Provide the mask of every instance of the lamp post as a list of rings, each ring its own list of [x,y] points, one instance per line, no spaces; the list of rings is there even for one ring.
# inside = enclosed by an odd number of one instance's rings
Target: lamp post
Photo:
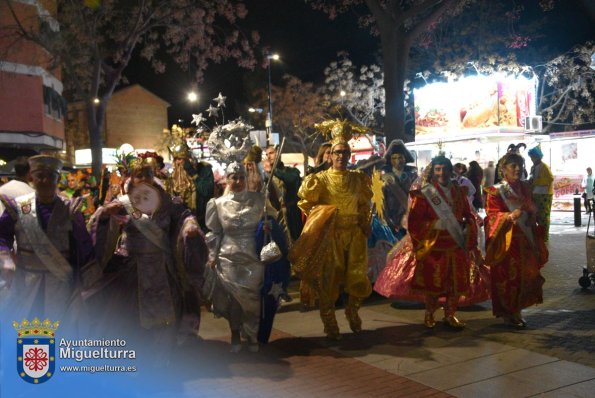
[[[268,62],[267,66],[268,72],[268,98],[269,110],[266,121],[265,126],[267,130],[267,144],[270,144],[272,139],[273,125],[272,99],[272,94],[271,71],[271,61],[273,60],[278,61],[280,58],[278,54],[267,54],[267,58]]]

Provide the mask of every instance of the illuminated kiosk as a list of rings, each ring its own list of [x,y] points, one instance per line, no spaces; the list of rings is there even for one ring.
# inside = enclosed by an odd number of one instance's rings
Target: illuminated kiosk
[[[467,164],[474,160],[485,168],[490,160],[495,162],[505,154],[510,144],[524,142],[529,147],[545,137],[527,133],[525,126],[526,118],[535,114],[536,79],[498,75],[486,76],[480,75],[462,78],[456,81],[432,83],[414,90],[415,116],[415,141],[406,146],[415,153],[417,166],[421,169],[427,165],[433,157],[442,152],[455,163],[459,162]]]

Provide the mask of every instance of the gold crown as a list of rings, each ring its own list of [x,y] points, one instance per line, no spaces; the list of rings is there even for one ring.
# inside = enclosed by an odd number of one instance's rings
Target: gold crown
[[[351,122],[347,120],[334,119],[332,120],[326,120],[320,123],[315,124],[314,127],[320,131],[325,136],[331,139],[331,144],[333,147],[338,144],[348,144],[348,142],[354,135],[358,136],[366,133],[367,129],[363,126]]]
[[[47,318],[42,322],[36,317],[30,322],[25,319],[19,324],[17,321],[13,321],[13,327],[18,333],[18,337],[35,336],[45,336],[54,337],[54,332],[59,326],[59,320],[53,323]]]
[[[190,150],[186,143],[180,143],[182,144],[177,144],[172,147],[168,147],[171,153],[174,158],[186,158],[190,156]]]

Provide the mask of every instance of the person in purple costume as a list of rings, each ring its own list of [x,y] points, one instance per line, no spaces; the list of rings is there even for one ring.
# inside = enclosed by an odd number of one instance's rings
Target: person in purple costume
[[[100,208],[95,215],[96,222],[94,239],[98,259],[105,269],[100,298],[105,300],[103,314],[98,314],[105,320],[103,325],[111,332],[142,333],[155,348],[155,358],[159,352],[165,355],[178,332],[182,340],[191,335],[197,335],[200,322],[200,292],[203,282],[204,267],[208,253],[202,232],[195,218],[184,205],[173,201],[154,176],[153,165],[141,159],[132,163],[130,169],[131,180],[128,186],[127,193]],[[114,261],[117,238],[123,231],[126,235],[126,249],[127,257]]]
[[[3,315],[9,314],[19,318],[36,317],[64,322],[69,307],[77,301],[73,294],[80,283],[90,286],[98,275],[92,241],[85,227],[79,200],[71,201],[57,195],[57,187],[62,161],[51,156],[40,155],[29,158],[31,181],[35,191],[6,201],[9,205],[0,217],[0,309]],[[13,254],[13,244],[16,238],[17,252]]]

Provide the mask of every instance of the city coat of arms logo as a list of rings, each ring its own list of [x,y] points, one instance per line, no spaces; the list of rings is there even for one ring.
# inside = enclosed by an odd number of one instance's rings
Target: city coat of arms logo
[[[55,367],[55,331],[59,325],[58,321],[52,323],[48,318],[42,322],[37,318],[30,322],[25,319],[20,324],[14,320],[13,326],[17,332],[17,371],[20,377],[25,381],[34,384],[38,384],[46,382],[54,375]]]

